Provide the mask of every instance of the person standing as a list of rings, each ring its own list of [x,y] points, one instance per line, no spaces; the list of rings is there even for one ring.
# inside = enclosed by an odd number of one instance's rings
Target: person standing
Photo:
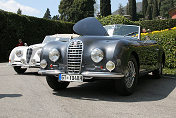
[[[20,46],[24,46],[24,42],[23,44],[22,39],[19,39],[19,44],[18,42],[17,47]]]

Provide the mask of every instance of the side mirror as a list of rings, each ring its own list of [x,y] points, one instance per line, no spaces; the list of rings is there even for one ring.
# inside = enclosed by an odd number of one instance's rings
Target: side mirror
[[[28,46],[27,43],[24,43],[24,46]]]

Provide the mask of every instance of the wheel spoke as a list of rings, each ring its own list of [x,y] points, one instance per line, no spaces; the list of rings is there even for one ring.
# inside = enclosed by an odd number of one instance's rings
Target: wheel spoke
[[[128,71],[126,75],[125,82],[126,82],[126,86],[129,88],[131,88],[133,85],[136,74],[135,69],[134,63],[131,61],[129,61],[128,64],[128,70],[127,68]]]

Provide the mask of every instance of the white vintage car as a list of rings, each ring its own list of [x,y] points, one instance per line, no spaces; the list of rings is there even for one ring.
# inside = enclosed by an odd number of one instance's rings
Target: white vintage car
[[[79,35],[73,34],[55,34],[57,35],[46,36],[41,44],[37,44],[29,46],[20,46],[13,49],[10,54],[9,59],[9,65],[13,66],[14,70],[19,74],[23,74],[27,69],[28,68],[40,68],[40,56],[43,45],[44,47],[48,42],[55,41],[62,41],[66,42],[73,38],[79,37]]]

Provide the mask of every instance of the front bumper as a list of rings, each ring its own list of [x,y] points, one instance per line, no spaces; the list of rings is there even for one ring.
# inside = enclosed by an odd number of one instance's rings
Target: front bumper
[[[80,74],[84,76],[82,77],[89,77],[87,78],[91,77],[104,78],[108,78],[106,77],[111,78],[120,78],[124,77],[124,74],[120,73],[110,72],[93,72],[85,71],[87,72],[83,72]],[[38,73],[42,75],[55,75],[64,74],[66,73],[58,70],[39,70]]]
[[[34,68],[40,68],[40,63],[32,64],[24,64],[20,62],[16,62],[12,63],[9,63],[10,66],[19,66],[27,68],[33,67]]]

